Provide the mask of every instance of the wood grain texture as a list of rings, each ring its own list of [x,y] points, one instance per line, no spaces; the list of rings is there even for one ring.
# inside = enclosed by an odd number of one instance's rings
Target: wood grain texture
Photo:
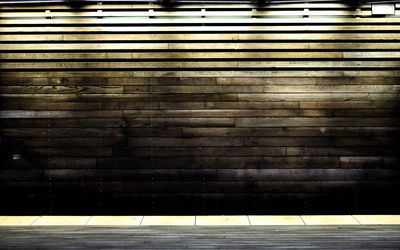
[[[0,192],[5,202],[0,202],[0,214],[272,214],[325,214],[398,213],[399,209],[395,202],[400,188],[399,156],[400,152],[400,29],[398,16],[372,16],[371,5],[354,6],[338,1],[306,3],[286,3],[265,5],[204,3],[167,6],[157,4],[116,1],[82,5],[56,4],[0,7],[0,109],[1,137]]]
[[[377,225],[362,226],[344,225],[340,226],[259,226],[250,229],[244,226],[169,226],[157,227],[153,226],[127,227],[104,226],[100,227],[57,226],[41,227],[3,227],[0,231],[0,242],[4,248],[17,248],[64,249],[75,248],[98,249],[106,248],[113,249],[123,248],[136,249],[154,248],[159,249],[190,249],[211,248],[262,249],[269,248],[273,249],[284,248],[308,249],[311,243],[317,248],[324,249],[328,248],[343,249],[396,249],[400,243],[399,226]]]

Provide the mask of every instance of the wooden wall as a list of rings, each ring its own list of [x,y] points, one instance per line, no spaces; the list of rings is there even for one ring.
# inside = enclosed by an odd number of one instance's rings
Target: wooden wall
[[[81,6],[62,5],[0,6],[0,66],[1,122],[0,213],[5,214],[253,214],[398,213],[399,161],[400,15],[386,16],[371,16],[371,5],[351,6],[341,1],[318,3],[276,4],[257,6],[250,4],[192,4],[168,6],[144,3],[104,2]]]

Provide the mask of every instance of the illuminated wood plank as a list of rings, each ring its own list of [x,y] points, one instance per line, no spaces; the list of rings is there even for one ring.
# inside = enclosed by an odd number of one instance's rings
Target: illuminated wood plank
[[[221,20],[221,18],[176,18],[160,19],[139,18],[123,19],[120,18],[110,19],[64,19],[10,19],[0,20],[0,24],[5,25],[22,25],[26,24],[43,25],[52,25],[69,24],[80,25],[95,24],[99,25],[112,24],[116,25],[127,24],[150,24],[148,23],[157,24],[203,24],[211,23],[224,24],[291,24],[294,22],[297,24],[314,24],[318,23],[327,24],[369,24],[374,23],[386,24],[388,23],[395,24],[400,22],[399,18],[335,18],[329,17],[331,18],[263,18],[259,19],[253,18],[225,18]]]
[[[352,68],[380,68],[384,69],[387,68],[391,69],[400,67],[400,63],[396,61],[375,62],[363,61],[293,61],[289,62],[283,61],[266,61],[244,62],[234,62],[213,61],[208,63],[200,62],[45,62],[25,63],[26,62],[11,63],[5,62],[0,65],[0,69],[81,69],[96,69],[107,68],[111,69],[115,68],[119,69],[130,68],[205,68],[209,69],[212,68],[301,68],[323,68],[330,69],[351,67]]]
[[[147,40],[157,41],[158,40],[219,40],[286,40],[290,41],[301,40],[329,40],[333,41],[338,40],[400,40],[400,36],[396,33],[370,33],[366,34],[360,33],[352,34],[340,33],[318,34],[306,34],[297,33],[295,34],[119,34],[118,36],[105,34],[82,34],[46,35],[0,35],[0,41],[80,41],[103,40],[111,41],[126,40],[134,41]]]
[[[8,53],[4,52],[0,54],[0,59],[6,60],[25,59],[43,59],[41,60],[56,59],[122,59],[149,58],[174,58],[178,59],[189,58],[266,58],[342,58],[342,52],[284,52],[286,53],[278,52],[219,52],[212,51],[208,52],[185,52],[173,53],[175,52],[163,53],[158,52],[150,53],[130,53],[132,52],[116,53],[112,52],[106,53],[83,53],[85,52],[77,53]],[[180,46],[176,44],[167,46],[162,46],[158,43],[153,46],[170,47],[170,49],[178,49]],[[236,44],[223,44],[225,49],[233,49],[237,48]],[[40,45],[36,44],[31,46],[32,49],[39,49]],[[86,46],[86,48],[95,49],[100,48],[96,46]],[[57,48],[47,46],[46,49],[55,49],[61,47],[55,47]],[[198,44],[196,48],[202,48],[202,44]],[[390,52],[388,53],[392,53],[391,57],[396,56],[396,53]],[[68,49],[68,46],[63,46],[60,48]],[[10,49],[14,47],[16,49],[14,46],[9,46]],[[182,43],[182,47],[186,46]],[[364,55],[367,57],[368,53]]]
[[[383,30],[392,31],[396,31],[400,30],[400,27],[395,25],[367,25],[357,26],[353,25],[339,26],[333,24],[331,25],[304,25],[298,26],[294,25],[288,26],[270,26],[266,25],[260,26],[246,26],[239,24],[235,26],[187,26],[189,27],[181,26],[172,26],[146,27],[144,23],[142,27],[130,27],[118,26],[106,27],[108,26],[100,27],[26,27],[0,27],[0,32],[199,32],[203,31],[212,32],[241,31],[273,31],[277,32],[298,31],[322,31],[320,32],[329,31],[378,31]]]

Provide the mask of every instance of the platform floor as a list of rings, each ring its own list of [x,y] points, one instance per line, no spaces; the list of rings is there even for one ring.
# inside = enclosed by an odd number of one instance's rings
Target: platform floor
[[[277,225],[301,225],[305,226],[310,225],[400,225],[400,215],[298,215],[288,216],[284,215],[280,216],[256,215],[238,215],[236,216],[0,216],[0,226],[94,226],[162,226],[254,226]]]
[[[334,226],[329,226],[204,226],[130,226],[124,227],[94,226],[90,227],[84,226],[32,226],[0,227],[0,249],[127,249],[252,249],[378,249],[400,249],[400,226],[376,225],[358,225]]]

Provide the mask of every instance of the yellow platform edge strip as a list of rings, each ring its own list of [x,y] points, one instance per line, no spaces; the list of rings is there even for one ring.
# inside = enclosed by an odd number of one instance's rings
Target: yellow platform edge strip
[[[286,215],[223,215],[221,216],[0,216],[0,226],[251,226],[274,225],[301,225],[305,226],[320,225],[400,225],[400,215],[294,215],[290,216]]]

